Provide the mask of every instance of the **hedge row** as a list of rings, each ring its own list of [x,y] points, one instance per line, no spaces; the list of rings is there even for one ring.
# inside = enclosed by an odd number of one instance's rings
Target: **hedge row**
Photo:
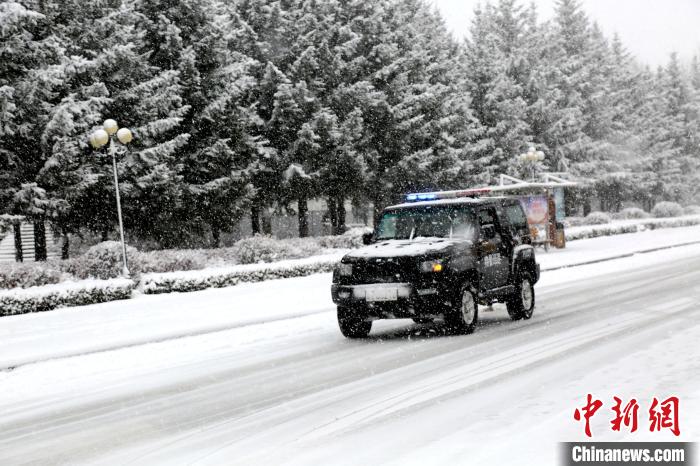
[[[231,247],[214,249],[165,250],[142,252],[127,245],[127,255],[131,276],[138,281],[141,274],[175,272],[261,263],[274,263],[284,260],[307,258],[323,254],[328,254],[361,246],[361,236],[365,229],[356,229],[339,236],[308,238],[277,239],[259,235],[241,240]],[[82,255],[66,260],[55,260],[44,262],[18,263],[0,263],[0,289],[25,288],[93,278],[104,280],[121,276],[122,270],[122,248],[120,243],[113,241],[106,241],[93,246]]]
[[[274,264],[258,264],[206,270],[143,275],[141,281],[141,290],[146,294],[156,294],[174,292],[185,292],[196,291],[211,288],[219,288],[231,286],[246,282],[257,282],[269,280],[306,276],[317,273],[330,272],[340,260],[341,255],[304,259]]]
[[[673,228],[700,225],[700,216],[695,217],[664,219],[650,219],[644,222],[631,224],[605,225],[588,227],[584,229],[575,229],[566,233],[566,241],[573,241],[583,239],[588,239],[603,236],[612,236],[621,234],[632,233],[663,228]]]
[[[61,307],[77,306],[131,298],[132,293],[136,284],[130,279],[112,279],[110,280],[88,280],[76,282],[69,282],[53,285],[23,289],[19,288],[8,290],[0,291],[0,316],[46,311]]]

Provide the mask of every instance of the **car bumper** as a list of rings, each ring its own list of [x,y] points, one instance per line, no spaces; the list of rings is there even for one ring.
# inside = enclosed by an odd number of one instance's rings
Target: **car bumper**
[[[448,292],[437,286],[420,287],[407,283],[345,285],[333,284],[331,288],[332,298],[335,303],[341,306],[353,307],[365,313],[367,318],[408,318],[424,316],[436,316],[443,315],[446,309],[450,307],[452,299]]]

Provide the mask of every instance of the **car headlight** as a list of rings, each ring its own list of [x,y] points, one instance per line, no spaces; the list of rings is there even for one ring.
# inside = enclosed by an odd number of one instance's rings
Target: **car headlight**
[[[434,272],[436,273],[442,271],[444,267],[441,260],[432,260],[428,261],[421,262],[420,267],[421,272],[426,273]]]
[[[340,276],[346,276],[344,277],[352,276],[352,264],[341,263],[338,267],[338,272]]]

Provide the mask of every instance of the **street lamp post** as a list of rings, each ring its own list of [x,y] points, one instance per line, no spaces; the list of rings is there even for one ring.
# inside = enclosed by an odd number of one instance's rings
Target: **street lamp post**
[[[116,157],[117,149],[116,145],[112,140],[112,136],[116,134],[116,138],[121,144],[125,146],[132,141],[133,137],[131,131],[127,128],[118,128],[117,122],[112,119],[107,119],[103,124],[103,128],[97,130],[90,135],[90,143],[94,149],[98,149],[108,144],[108,151],[111,156],[113,169],[118,219],[123,258],[123,268],[122,272],[125,277],[129,276],[125,241],[122,216],[120,196],[116,162]]]
[[[518,156],[518,160],[525,165],[529,167],[530,173],[530,177],[531,181],[535,182],[535,173],[537,162],[542,162],[545,158],[545,154],[541,151],[536,151],[534,147],[530,147],[527,153],[523,153]]]

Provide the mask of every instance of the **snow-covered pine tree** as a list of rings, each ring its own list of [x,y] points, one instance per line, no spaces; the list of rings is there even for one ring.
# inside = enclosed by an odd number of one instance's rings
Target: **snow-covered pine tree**
[[[513,0],[500,0],[496,6],[486,4],[484,8],[477,7],[472,25],[472,37],[466,41],[465,68],[476,114],[485,130],[480,143],[478,166],[482,173],[480,182],[492,182],[499,173],[509,172],[515,175],[521,175],[513,164],[515,157],[534,139],[527,121],[528,101],[527,91],[528,77],[531,71],[530,53],[526,48],[530,44],[528,36],[533,31],[527,31],[528,11],[523,9]]]
[[[696,143],[698,134],[698,109],[694,99],[694,93],[686,75],[683,71],[676,53],[672,53],[668,64],[664,70],[662,83],[663,89],[661,96],[665,106],[666,135],[661,140],[667,142],[669,146],[667,161],[668,170],[664,181],[667,188],[665,194],[670,200],[685,201],[694,194],[691,189],[698,184],[697,170],[700,165],[698,158],[699,150]]]
[[[643,201],[646,207],[650,209],[654,203],[663,200],[679,201],[687,193],[686,178],[682,170],[685,117],[680,110],[686,103],[687,92],[676,57],[672,56],[667,68],[659,67],[653,76],[649,71],[644,74],[645,79],[641,82],[647,102],[640,107],[638,121],[640,128],[640,140],[639,161],[635,168],[635,175],[640,181],[639,185],[641,192],[637,193],[636,198]]]
[[[178,173],[183,182],[185,210],[181,214],[194,242],[203,234],[211,234],[213,245],[219,246],[221,232],[230,231],[249,207],[254,191],[250,181],[250,174],[256,160],[268,154],[266,142],[261,136],[262,121],[258,118],[254,106],[254,90],[257,84],[253,71],[258,62],[237,49],[239,38],[250,47],[250,34],[232,6],[214,1],[187,1],[175,3],[156,0],[140,0],[136,3],[147,18],[145,25],[148,47],[158,52],[151,56],[151,64],[178,71],[180,76],[183,103],[188,109],[178,130],[190,135],[187,143],[177,151]]]
[[[466,184],[468,180],[463,176],[471,165],[467,146],[473,139],[478,126],[469,108],[469,98],[459,68],[459,48],[447,31],[441,19],[422,0],[386,4],[380,15],[372,15],[375,31],[372,37],[365,67],[369,82],[376,92],[367,100],[375,102],[371,115],[365,118],[365,126],[370,132],[367,138],[368,193],[376,209],[396,200],[407,191],[432,189]]]
[[[403,153],[396,168],[392,170],[399,193],[430,188],[446,188],[465,184],[462,176],[471,165],[465,147],[471,142],[478,127],[469,108],[470,99],[459,71],[460,54],[457,43],[453,41],[442,20],[425,2],[419,0],[400,3],[396,20],[404,22],[403,28],[397,29],[397,41],[405,48],[398,58],[399,72],[393,82],[395,95],[401,98],[393,105],[397,134],[404,134],[402,147]]]
[[[47,157],[42,147],[40,136],[48,120],[48,115],[57,100],[57,89],[60,79],[51,67],[60,62],[64,54],[64,46],[51,28],[50,18],[40,12],[28,8],[20,2],[0,2],[0,43],[2,43],[0,65],[0,212],[25,214],[37,222],[38,230],[42,229],[44,212],[28,210],[31,203],[16,202],[15,194],[20,191],[22,185],[28,186],[35,182],[38,173]],[[45,243],[36,244],[37,257],[41,259],[46,257]]]
[[[125,226],[129,234],[161,244],[173,244],[177,239],[177,215],[175,207],[181,205],[182,189],[173,155],[187,140],[187,135],[178,133],[177,128],[187,107],[183,107],[178,73],[150,65],[147,58],[150,52],[139,27],[143,19],[131,1],[112,1],[92,2],[86,5],[71,1],[48,1],[42,2],[55,30],[71,52],[56,69],[61,73],[60,100],[48,115],[50,119],[42,130],[41,143],[48,156],[38,180],[51,195],[66,200],[70,208],[55,221],[56,229],[63,232],[76,231],[84,227],[101,232],[105,239],[116,224],[110,157],[95,152],[87,144],[88,135],[107,118],[113,118],[123,127],[129,127],[136,136],[128,148],[118,146],[118,170],[122,191]]]
[[[555,15],[550,34],[551,47],[546,58],[554,71],[553,83],[557,91],[555,105],[553,109],[552,123],[545,133],[545,142],[548,148],[548,155],[557,171],[569,170],[579,174],[590,174],[592,167],[590,163],[590,138],[583,132],[587,122],[584,114],[585,100],[588,90],[586,62],[586,54],[590,49],[590,25],[587,17],[583,11],[578,0],[557,0],[555,4]]]

